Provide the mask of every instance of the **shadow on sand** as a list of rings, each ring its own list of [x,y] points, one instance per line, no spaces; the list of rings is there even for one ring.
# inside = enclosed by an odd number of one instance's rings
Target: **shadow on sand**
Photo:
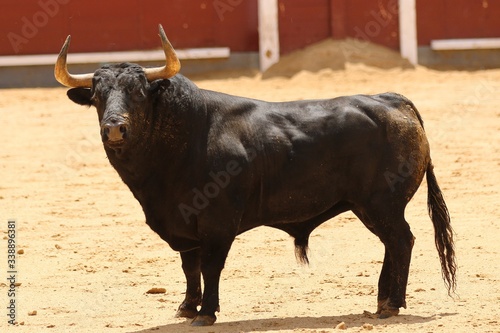
[[[167,333],[175,332],[178,333],[199,333],[212,332],[223,333],[246,332],[262,332],[301,329],[334,329],[339,323],[344,322],[348,328],[360,328],[365,324],[370,324],[374,327],[381,326],[388,326],[402,324],[420,324],[430,322],[435,320],[439,317],[451,316],[456,315],[455,312],[426,317],[409,315],[403,315],[381,320],[365,314],[354,314],[339,316],[305,317],[272,318],[262,319],[256,319],[227,322],[216,322],[214,326],[206,327],[190,327],[190,320],[146,329],[138,331],[129,332],[132,333],[144,333],[148,332]]]

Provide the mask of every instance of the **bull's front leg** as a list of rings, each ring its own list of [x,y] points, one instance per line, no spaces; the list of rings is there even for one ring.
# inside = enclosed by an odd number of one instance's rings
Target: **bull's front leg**
[[[202,306],[196,317],[191,324],[193,326],[212,326],[217,319],[215,313],[220,311],[219,300],[219,288],[220,276],[226,260],[232,241],[223,240],[219,240],[215,242],[213,241],[201,247],[201,270],[204,281],[204,286],[202,302]]]
[[[180,253],[182,261],[182,268],[186,278],[187,286],[185,299],[179,307],[175,317],[195,318],[198,313],[197,307],[201,304],[202,295],[201,290],[201,269],[200,262],[201,264],[200,248]]]

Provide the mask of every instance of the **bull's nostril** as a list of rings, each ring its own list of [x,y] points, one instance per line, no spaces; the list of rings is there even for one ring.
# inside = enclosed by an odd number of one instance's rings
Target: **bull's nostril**
[[[105,135],[109,135],[110,130],[109,127],[104,127],[103,130],[103,134]]]
[[[120,132],[123,134],[127,132],[127,129],[125,125],[121,125],[120,128]]]

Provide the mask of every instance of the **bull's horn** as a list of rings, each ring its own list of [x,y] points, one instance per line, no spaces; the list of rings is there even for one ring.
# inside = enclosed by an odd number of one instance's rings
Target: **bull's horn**
[[[161,67],[151,68],[144,68],[145,74],[149,82],[159,79],[166,79],[172,77],[178,73],[180,69],[180,62],[172,46],[168,40],[161,24],[159,26],[159,33],[161,40],[163,49],[165,54],[166,62],[165,66]]]
[[[54,72],[55,77],[57,81],[64,85],[68,87],[82,87],[91,88],[93,75],[92,73],[86,74],[80,74],[74,75],[69,73],[67,69],[67,55],[68,49],[70,44],[71,36],[68,36],[58,56],[55,67]]]

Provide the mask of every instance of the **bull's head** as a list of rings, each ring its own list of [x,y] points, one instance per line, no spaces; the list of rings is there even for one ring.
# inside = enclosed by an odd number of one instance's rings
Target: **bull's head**
[[[74,102],[82,105],[95,106],[98,112],[101,129],[102,140],[106,147],[117,151],[121,151],[135,129],[131,128],[134,117],[143,118],[144,112],[151,103],[152,97],[156,92],[160,84],[153,84],[153,81],[171,78],[180,71],[180,63],[173,48],[169,42],[161,25],[159,25],[159,33],[166,59],[166,63],[163,67],[151,68],[144,68],[140,66],[127,63],[116,65],[106,65],[100,68],[94,73],[73,75],[68,72],[66,60],[71,37],[68,36],[59,54],[54,71],[57,81],[66,86],[73,88],[68,91],[68,97]]]

